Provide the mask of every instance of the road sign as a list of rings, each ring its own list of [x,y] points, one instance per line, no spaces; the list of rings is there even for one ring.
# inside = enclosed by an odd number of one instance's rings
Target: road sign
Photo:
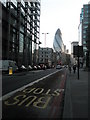
[[[74,46],[73,49],[73,56],[74,54],[77,58],[78,56],[78,80],[79,78],[79,57],[83,57],[83,46],[81,46],[77,45],[79,46]]]
[[[78,57],[79,55],[79,57],[83,57],[83,46],[78,46],[80,45],[76,46],[73,46],[73,55],[74,55]]]

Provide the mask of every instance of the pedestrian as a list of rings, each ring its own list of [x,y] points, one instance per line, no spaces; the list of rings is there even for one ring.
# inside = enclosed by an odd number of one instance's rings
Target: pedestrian
[[[76,70],[76,65],[73,65],[73,69],[74,75]]]

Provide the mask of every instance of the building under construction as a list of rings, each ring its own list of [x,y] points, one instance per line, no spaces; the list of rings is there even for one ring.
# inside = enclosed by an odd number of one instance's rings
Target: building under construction
[[[30,65],[35,64],[38,62],[38,57],[36,60],[36,54],[33,52],[39,47],[40,27],[40,0],[38,0],[35,2],[25,2],[22,0],[20,1],[22,2],[17,2],[17,0],[14,0],[14,2],[5,2],[2,0],[2,2],[0,3],[2,7],[2,59],[5,60],[11,60],[16,61],[17,65],[19,66],[23,65],[22,64],[26,66]]]

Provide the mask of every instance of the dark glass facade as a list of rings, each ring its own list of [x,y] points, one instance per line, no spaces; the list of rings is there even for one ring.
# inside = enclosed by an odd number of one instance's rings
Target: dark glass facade
[[[38,0],[38,2],[25,2],[22,0],[20,1],[22,2],[16,2],[18,1],[14,0],[14,2],[6,2],[2,1],[2,3],[0,3],[2,6],[2,59],[5,60],[12,60],[17,62],[18,66],[21,66],[22,64],[26,66],[34,64],[36,64],[36,60],[37,61],[34,53],[35,49],[38,49],[39,38],[40,20],[40,1]]]
[[[90,4],[85,4],[87,5],[83,5],[82,12],[80,15],[80,22],[82,26],[81,30],[82,28],[81,32],[83,33],[81,33],[82,37],[82,42],[84,54],[84,61],[87,67],[88,65],[90,68]]]

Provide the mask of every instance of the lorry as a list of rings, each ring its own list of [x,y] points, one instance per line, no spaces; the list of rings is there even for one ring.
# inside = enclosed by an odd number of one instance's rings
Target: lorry
[[[8,72],[10,67],[12,67],[12,71],[14,72],[18,70],[18,68],[15,61],[9,60],[0,60],[0,71],[4,72]]]

